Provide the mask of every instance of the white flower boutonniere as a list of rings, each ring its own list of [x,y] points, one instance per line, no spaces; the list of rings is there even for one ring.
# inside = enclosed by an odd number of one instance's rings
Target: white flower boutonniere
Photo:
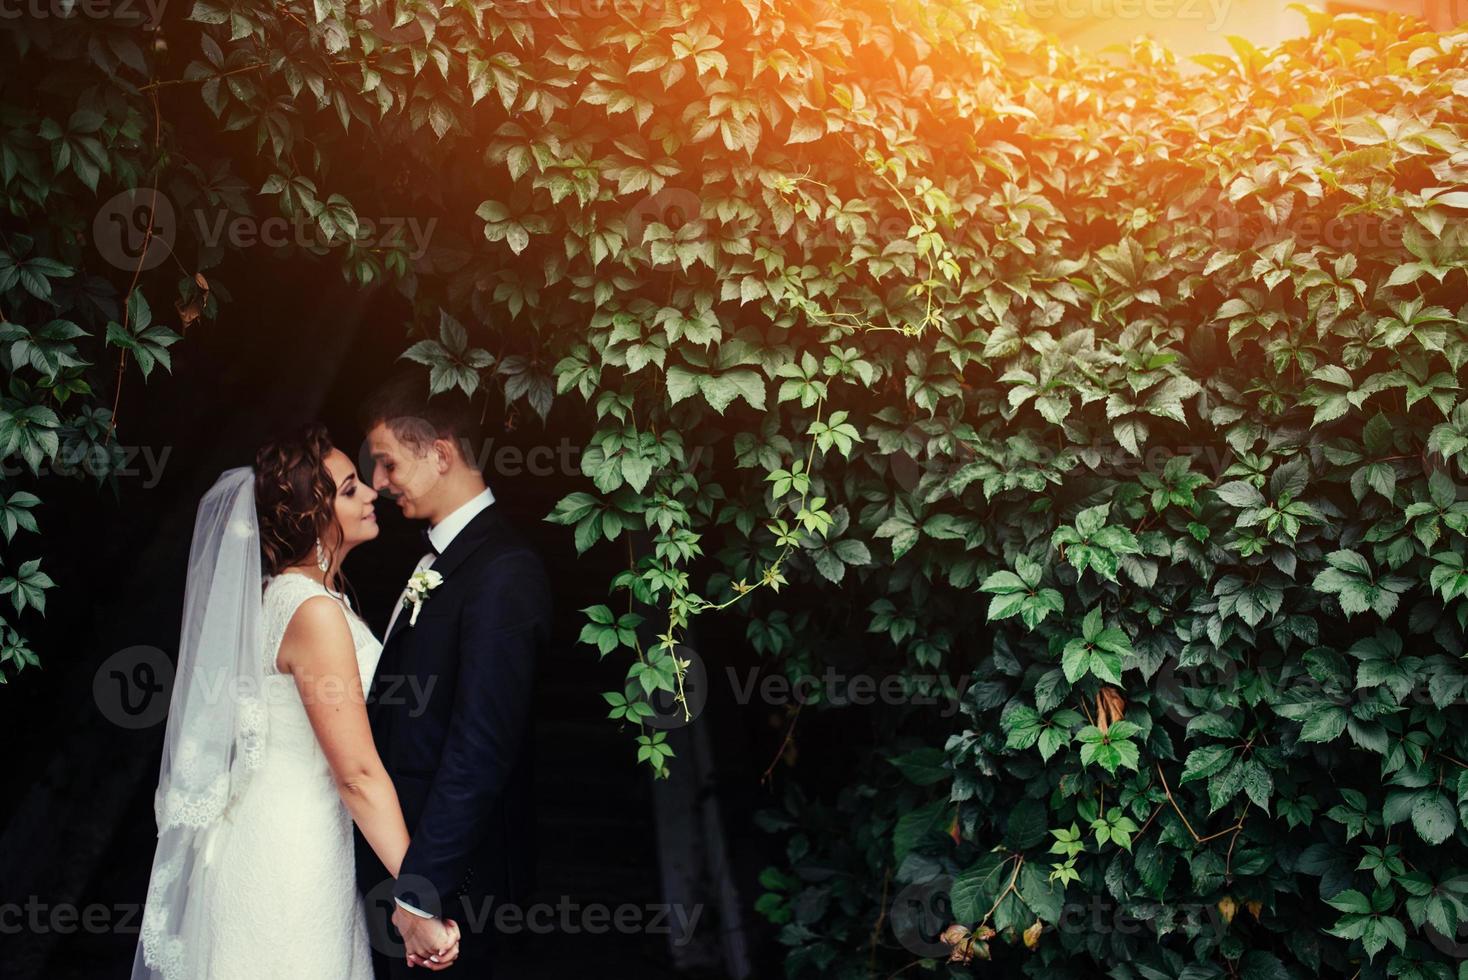
[[[442,574],[431,569],[423,569],[413,573],[409,581],[404,601],[411,605],[412,609],[409,622],[410,627],[415,625],[421,608],[429,593],[443,582]]]

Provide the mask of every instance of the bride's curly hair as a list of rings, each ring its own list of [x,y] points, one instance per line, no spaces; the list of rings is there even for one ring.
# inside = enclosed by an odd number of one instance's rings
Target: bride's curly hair
[[[256,506],[260,529],[262,567],[268,576],[278,575],[286,568],[315,558],[316,543],[320,541],[332,564],[344,538],[335,513],[336,483],[323,462],[333,448],[326,427],[312,422],[291,433],[268,442],[258,449],[254,461]]]

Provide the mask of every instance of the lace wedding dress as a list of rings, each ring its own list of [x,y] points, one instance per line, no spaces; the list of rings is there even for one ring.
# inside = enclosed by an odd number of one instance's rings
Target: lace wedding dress
[[[371,980],[372,970],[366,921],[355,879],[353,828],[292,677],[278,671],[275,661],[281,641],[294,612],[309,598],[331,595],[322,585],[301,574],[286,572],[266,582],[261,630],[265,657],[263,691],[268,724],[258,768],[240,796],[233,800],[204,847],[205,861],[212,865],[203,911],[203,944],[209,951],[209,980],[301,978],[305,980]],[[354,643],[363,689],[369,687],[382,647],[359,617],[343,604]]]

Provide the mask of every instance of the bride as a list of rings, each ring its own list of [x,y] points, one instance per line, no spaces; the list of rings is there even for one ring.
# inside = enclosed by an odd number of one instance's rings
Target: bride
[[[373,488],[359,481],[349,457],[331,445],[323,426],[313,425],[259,449],[254,466],[227,470],[206,494],[198,510],[189,561],[178,663],[155,802],[159,835],[133,973],[134,980],[214,980],[299,977],[314,980],[371,980],[374,965],[355,877],[352,823],[395,878],[410,840],[395,790],[374,747],[363,700],[382,647],[342,593],[341,562],[354,547],[377,536]],[[450,922],[437,938],[438,954],[429,969],[448,967],[458,954],[458,929]]]

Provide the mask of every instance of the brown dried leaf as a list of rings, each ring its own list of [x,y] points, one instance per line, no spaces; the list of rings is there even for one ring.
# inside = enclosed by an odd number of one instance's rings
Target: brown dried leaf
[[[941,935],[941,941],[950,946],[952,951],[948,961],[953,963],[966,964],[972,960],[974,955],[974,943],[970,930],[959,924],[951,924]]]
[[[201,317],[209,296],[209,285],[202,273],[196,273],[193,280],[200,291],[186,303],[181,296],[175,303],[175,307],[180,319],[182,331],[185,331]]]
[[[1097,692],[1097,719],[1096,726],[1102,733],[1106,732],[1111,723],[1123,717],[1125,711],[1126,703],[1119,689],[1111,686],[1104,686]]]

